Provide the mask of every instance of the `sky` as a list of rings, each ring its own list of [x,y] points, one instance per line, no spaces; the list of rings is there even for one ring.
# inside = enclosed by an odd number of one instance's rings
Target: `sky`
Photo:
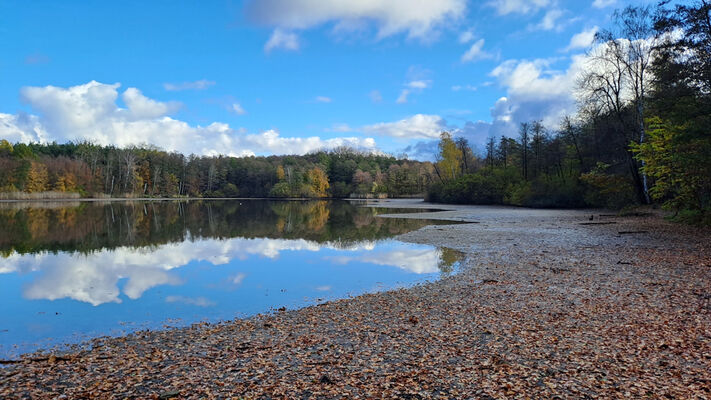
[[[355,0],[147,1],[1,0],[0,9],[0,137],[13,142],[60,142],[86,140],[105,145],[125,146],[147,144],[186,154],[247,156],[251,155],[298,154],[343,145],[417,159],[432,159],[440,133],[445,130],[466,138],[480,151],[488,136],[515,136],[520,122],[539,120],[552,129],[576,109],[574,91],[577,77],[586,68],[586,54],[596,31],[609,27],[614,9],[643,2],[618,0]]]

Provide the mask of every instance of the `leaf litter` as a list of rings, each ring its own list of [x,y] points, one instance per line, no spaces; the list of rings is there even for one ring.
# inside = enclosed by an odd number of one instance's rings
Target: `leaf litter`
[[[172,398],[259,399],[349,399],[396,398],[407,399],[660,398],[711,399],[711,258],[709,232],[672,224],[657,217],[605,217],[616,224],[581,225],[588,218],[583,211],[514,210],[492,207],[453,207],[444,217],[485,223],[429,227],[401,236],[402,240],[450,247],[464,252],[468,258],[460,273],[435,282],[244,319],[159,331],[142,331],[118,338],[102,338],[89,341],[83,348],[63,353],[47,351],[24,356],[21,361],[0,369],[0,398],[168,399]],[[619,235],[620,230],[645,231],[645,235]]]

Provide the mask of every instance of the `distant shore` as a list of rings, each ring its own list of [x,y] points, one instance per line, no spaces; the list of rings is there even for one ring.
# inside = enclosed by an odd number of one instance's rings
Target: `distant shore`
[[[434,282],[405,289],[363,295],[300,309],[215,324],[202,324],[167,331],[139,332],[124,337],[95,339],[90,348],[66,353],[26,355],[20,363],[0,370],[0,398],[44,398],[65,395],[69,398],[146,397],[177,398],[411,398],[591,398],[640,397],[702,398],[711,393],[711,307],[708,290],[711,285],[711,232],[666,222],[657,216],[620,217],[593,210],[551,210],[487,206],[452,206],[409,200],[370,200],[368,204],[447,210],[397,216],[404,218],[435,218],[473,222],[459,225],[430,226],[399,236],[400,240],[448,247],[465,252],[467,259],[460,273]]]
[[[106,198],[60,198],[54,199],[50,198],[34,199],[0,199],[0,203],[37,202],[101,202],[124,201],[185,201],[208,200],[263,200],[286,201],[332,200],[365,201],[371,202],[383,199],[351,198],[333,198],[329,197],[317,198],[293,198],[271,197],[139,197],[135,198],[125,197],[108,197]],[[422,198],[406,198],[407,200],[424,201]],[[393,198],[389,200],[405,200],[400,198]]]

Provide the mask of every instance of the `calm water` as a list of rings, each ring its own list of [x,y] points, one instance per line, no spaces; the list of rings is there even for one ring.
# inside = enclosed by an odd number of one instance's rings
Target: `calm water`
[[[397,212],[403,210],[364,208],[347,202],[242,200],[230,201],[0,204],[0,358],[12,358],[22,353],[63,343],[74,343],[97,336],[123,334],[137,330],[181,326],[204,320],[215,321],[247,316],[281,307],[296,308],[322,301],[401,286],[436,278],[455,269],[461,255],[451,250],[403,243],[392,239],[396,235],[441,222],[423,220],[379,218],[378,214]]]

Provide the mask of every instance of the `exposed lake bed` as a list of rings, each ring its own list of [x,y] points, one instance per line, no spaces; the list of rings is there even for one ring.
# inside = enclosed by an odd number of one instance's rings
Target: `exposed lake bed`
[[[60,358],[33,354],[20,364],[0,370],[0,394],[6,397],[52,397],[63,393],[70,397],[140,397],[155,396],[208,397],[364,398],[375,397],[444,398],[488,397],[502,398],[520,395],[579,397],[663,396],[682,397],[707,396],[711,387],[707,372],[711,367],[711,315],[707,291],[711,284],[708,233],[675,225],[653,217],[613,217],[591,211],[541,210],[501,207],[454,206],[443,212],[403,215],[406,219],[435,217],[478,224],[426,226],[398,235],[397,240],[459,250],[468,257],[458,274],[409,288],[378,292],[303,308],[215,324],[200,324],[180,329],[138,332],[121,338],[96,339],[90,349],[60,354]],[[381,206],[424,207],[423,203],[384,201]]]

